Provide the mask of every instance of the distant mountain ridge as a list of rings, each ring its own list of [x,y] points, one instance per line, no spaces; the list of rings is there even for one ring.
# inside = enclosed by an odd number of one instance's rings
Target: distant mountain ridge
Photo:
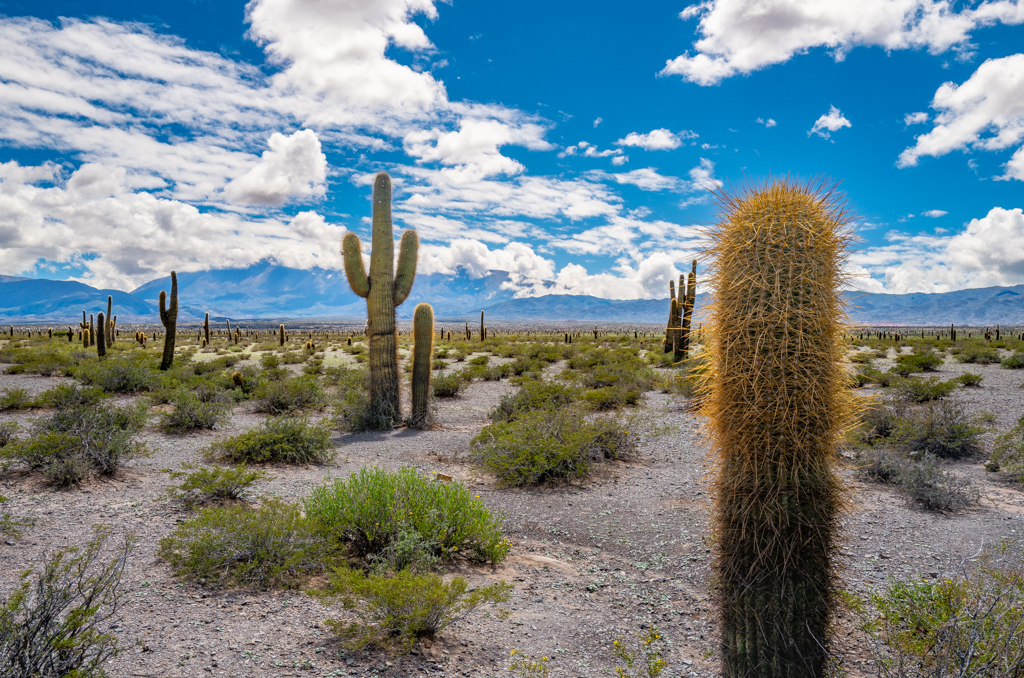
[[[207,310],[214,319],[283,319],[363,320],[366,312],[365,301],[350,291],[344,272],[321,269],[299,270],[262,262],[243,269],[226,269],[178,274],[180,322],[200,321]],[[417,302],[431,302],[438,320],[478,320],[481,309],[491,321],[552,321],[662,323],[668,319],[668,299],[642,300],[611,300],[582,295],[550,295],[516,298],[507,273],[495,270],[479,278],[460,270],[456,275],[418,274],[409,298],[398,310],[399,319],[409,319]],[[992,287],[931,294],[877,294],[852,291],[845,293],[853,323],[885,325],[1024,325],[1024,284],[1011,287]],[[83,310],[90,314],[105,310],[107,295],[112,295],[119,322],[158,322],[157,301],[160,290],[170,290],[170,277],[153,280],[129,292],[97,289],[78,282],[0,276],[0,322],[48,322],[56,324],[77,323]],[[707,295],[697,295],[697,318]]]

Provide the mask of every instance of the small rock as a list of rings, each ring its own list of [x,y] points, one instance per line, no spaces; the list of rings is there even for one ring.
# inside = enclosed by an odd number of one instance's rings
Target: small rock
[[[984,467],[987,472],[997,472],[1000,470],[1000,466],[998,462],[991,459],[984,462]]]

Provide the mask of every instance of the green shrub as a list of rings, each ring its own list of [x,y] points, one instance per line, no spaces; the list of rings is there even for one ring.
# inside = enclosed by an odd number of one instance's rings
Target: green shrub
[[[893,438],[903,449],[928,453],[941,458],[956,459],[967,457],[977,453],[981,448],[979,437],[983,430],[974,424],[971,418],[960,404],[949,400],[943,400],[935,403],[930,403],[920,410],[911,412],[897,421]]]
[[[458,555],[493,563],[502,562],[511,548],[501,532],[502,517],[494,515],[459,482],[436,482],[409,468],[396,472],[365,468],[346,479],[337,479],[331,484],[315,488],[305,503],[306,515],[320,532],[348,545],[354,554],[364,558],[382,554],[404,535],[415,533],[428,543],[433,556],[450,559]]]
[[[10,388],[0,393],[0,411],[7,411],[29,409],[35,406],[35,402],[25,389],[19,388]]]
[[[588,420],[581,410],[569,407],[558,410],[539,410],[526,412],[513,421],[491,424],[472,440],[470,448],[474,461],[495,475],[500,485],[507,486],[535,485],[550,482],[570,482],[587,477],[595,464],[605,460],[630,456],[637,451],[637,441],[624,424],[614,419],[604,418]]]
[[[392,576],[369,574],[347,567],[339,567],[332,572],[327,586],[314,594],[328,602],[338,602],[356,617],[356,621],[346,622],[327,620],[327,625],[345,640],[350,649],[360,649],[371,646],[409,650],[419,638],[434,636],[484,603],[496,603],[508,600],[512,585],[501,582],[469,591],[466,579],[457,576],[447,583],[434,573],[417,574],[404,570]]]
[[[640,632],[632,639],[627,639],[621,636],[615,640],[612,646],[612,654],[614,658],[622,662],[625,666],[616,666],[616,678],[657,678],[663,673],[667,666],[667,662],[661,658],[664,648],[664,642],[658,629],[653,626],[645,631]]]
[[[942,357],[933,353],[916,353],[914,354],[903,354],[898,357],[896,362],[895,371],[902,376],[906,376],[911,373],[916,372],[933,372],[944,363]]]
[[[484,366],[488,365],[490,359],[490,355],[486,354],[469,359],[468,364],[476,366]]]
[[[458,396],[468,383],[463,373],[448,372],[432,376],[431,385],[433,393],[436,397],[445,398],[450,398]]]
[[[298,410],[322,410],[326,404],[326,396],[315,377],[311,376],[305,376],[266,382],[256,391],[256,411],[275,415],[289,413]]]
[[[583,392],[580,400],[585,403],[592,409],[596,411],[614,410],[624,406],[632,406],[637,405],[642,397],[642,393],[639,389],[620,386],[608,386]]]
[[[60,384],[49,389],[40,394],[37,399],[41,406],[48,406],[57,409],[64,409],[80,405],[90,405],[98,403],[107,396],[102,389],[95,387],[83,387],[78,384]]]
[[[870,596],[871,609],[865,611],[865,629],[876,643],[875,661],[881,676],[903,676],[1012,678],[1024,675],[1024,570],[1018,544],[1005,542],[987,549],[979,557],[966,560],[954,574],[936,579],[923,577],[906,581],[891,579],[886,586]]]
[[[125,565],[135,542],[130,536],[109,562],[99,562],[101,550],[110,530],[102,528],[96,530],[90,542],[83,548],[72,547],[61,550],[49,557],[35,578],[30,571],[22,574],[20,583],[0,605],[0,674],[7,678],[34,678],[66,676],[77,678],[105,678],[104,664],[118,652],[117,639],[111,632],[103,630],[113,624],[123,596],[121,581]]]
[[[107,476],[115,475],[127,461],[147,454],[145,446],[136,438],[146,423],[146,407],[140,405],[109,408],[86,405],[80,405],[59,410],[49,417],[36,421],[33,435],[23,440],[13,442],[4,448],[4,456],[32,470],[40,471],[54,486],[66,487],[80,483],[92,470]]]
[[[936,377],[921,378],[917,377],[906,377],[899,380],[893,384],[900,396],[908,401],[916,403],[923,403],[948,397],[961,382],[955,378],[948,381],[943,381]]]
[[[310,424],[309,420],[284,417],[270,418],[260,427],[226,439],[219,440],[212,444],[206,453],[207,458],[224,460],[233,463],[265,463],[320,464],[328,463],[336,455],[331,443],[330,431],[325,426]]]
[[[996,349],[978,345],[969,345],[956,355],[956,359],[962,363],[986,364],[999,363],[1000,361],[999,353]]]
[[[5,422],[0,424],[0,449],[6,446],[13,440],[15,433],[20,429],[16,422]]]
[[[873,352],[858,352],[850,356],[849,359],[852,363],[857,364],[870,365],[875,357]]]
[[[489,412],[491,421],[496,423],[512,421],[526,413],[541,410],[558,409],[566,407],[581,398],[583,392],[580,388],[556,382],[540,380],[524,380],[519,390],[503,395],[497,406]]]
[[[225,500],[237,500],[245,498],[254,483],[271,478],[265,471],[247,469],[244,463],[233,467],[214,466],[210,467],[201,467],[188,463],[182,463],[182,471],[169,471],[171,479],[185,478],[180,485],[167,491],[170,497],[180,500],[189,505]]]
[[[262,589],[295,585],[314,573],[323,571],[333,556],[322,539],[312,531],[302,516],[299,506],[276,499],[268,499],[257,509],[242,505],[203,509],[198,516],[179,525],[171,535],[160,540],[158,554],[171,565],[175,575],[211,586],[239,585]]]
[[[220,423],[226,413],[225,407],[219,403],[211,402],[204,402],[196,395],[189,391],[182,391],[172,398],[172,403],[174,407],[173,411],[163,415],[160,426],[167,433],[186,433],[198,430],[212,430]]]
[[[126,353],[110,354],[102,360],[86,362],[75,369],[74,375],[87,385],[95,386],[108,393],[136,393],[152,390],[160,384],[161,378],[155,364],[145,356],[134,353]]]
[[[448,365],[446,361],[440,358],[433,358],[431,365],[432,370],[441,370],[445,369]]]
[[[996,438],[993,448],[992,460],[996,462],[1002,470],[1018,483],[1024,483],[1024,417],[1021,417],[1014,428]]]
[[[983,376],[975,373],[964,373],[956,378],[964,387],[978,387],[983,379]]]
[[[1017,351],[1001,361],[1002,366],[1009,369],[1024,369],[1024,352]]]
[[[980,494],[970,480],[943,470],[936,456],[925,453],[912,453],[881,446],[861,452],[862,472],[873,480],[895,486],[911,501],[926,510],[948,512],[960,510],[978,503]]]

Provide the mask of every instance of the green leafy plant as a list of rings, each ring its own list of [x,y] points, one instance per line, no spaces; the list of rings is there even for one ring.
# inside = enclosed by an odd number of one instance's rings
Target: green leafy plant
[[[459,555],[493,563],[502,562],[511,548],[501,532],[502,519],[488,510],[481,501],[458,482],[438,482],[420,474],[414,469],[408,468],[395,472],[374,468],[365,468],[345,479],[336,479],[333,483],[315,488],[305,502],[306,516],[322,534],[347,545],[352,553],[361,557],[379,556],[392,548],[396,541],[415,533],[428,545],[427,549],[433,556],[450,559]]]
[[[635,638],[630,640],[620,637],[613,642],[612,655],[624,664],[615,668],[617,678],[656,678],[661,675],[667,666],[667,662],[661,658],[663,642],[659,631],[653,626],[644,632],[638,633]]]
[[[330,430],[323,425],[310,423],[308,419],[278,417],[269,419],[261,426],[233,437],[216,441],[206,451],[206,458],[224,460],[233,463],[264,463],[319,464],[327,463],[336,455],[331,443]]]
[[[995,441],[993,448],[992,458],[1007,475],[1019,483],[1024,483],[1024,417],[1021,417],[1014,428],[998,436]]]
[[[548,664],[549,659],[546,655],[538,659],[533,659],[528,654],[517,649],[513,649],[510,653],[512,660],[508,670],[524,678],[548,678],[550,675],[550,670]]]
[[[75,369],[73,374],[85,384],[97,387],[108,393],[136,393],[152,390],[161,383],[161,375],[144,354],[126,351],[118,353],[109,353],[104,360],[85,362]]]
[[[940,458],[957,459],[973,455],[981,449],[980,436],[984,429],[973,423],[973,419],[965,410],[962,404],[949,400],[942,400],[937,402],[929,403],[919,410],[912,410],[897,420],[893,435],[894,441],[905,450],[932,454]]]
[[[957,511],[978,504],[980,495],[969,479],[944,470],[936,456],[925,453],[912,453],[881,446],[862,451],[860,455],[861,471],[872,480],[896,486],[910,501],[927,510],[945,512]]]
[[[451,398],[455,397],[468,385],[469,381],[464,373],[447,372],[442,374],[436,375],[431,379],[431,386],[434,396],[442,398]]]
[[[18,410],[29,409],[36,406],[35,400],[31,397],[25,389],[19,388],[9,388],[0,393],[0,412]]]
[[[470,590],[465,579],[456,577],[447,582],[435,573],[416,574],[406,569],[391,576],[366,574],[359,570],[343,566],[332,570],[327,587],[314,591],[316,596],[328,602],[337,602],[355,617],[354,621],[327,620],[327,624],[355,650],[371,646],[407,651],[422,637],[433,637],[483,604],[505,602],[508,598],[512,585],[502,582]]]
[[[963,386],[968,388],[980,386],[984,376],[973,373],[963,373],[956,378]]]
[[[35,678],[65,676],[77,678],[105,678],[104,664],[118,653],[117,638],[105,628],[113,625],[122,599],[121,578],[135,539],[129,536],[110,561],[104,563],[99,560],[102,547],[110,533],[109,528],[97,528],[87,546],[65,548],[50,556],[36,576],[30,571],[22,574],[20,583],[0,605],[0,674],[8,678]]]
[[[966,347],[954,357],[961,363],[988,364],[997,363],[1001,362],[999,354],[996,349],[976,344],[973,344]]]
[[[226,408],[220,403],[203,401],[194,393],[190,391],[181,391],[171,398],[174,410],[163,415],[160,425],[165,432],[172,433],[186,433],[198,430],[212,430],[219,424],[226,414]]]
[[[943,381],[936,377],[921,378],[915,377],[908,377],[897,380],[894,385],[900,396],[912,402],[923,403],[948,397],[961,382],[955,378],[948,381]]]
[[[582,390],[578,387],[551,381],[535,380],[524,380],[518,390],[503,396],[496,407],[490,411],[490,420],[495,423],[510,422],[528,412],[539,410],[553,410],[563,408],[578,400],[582,395]]]
[[[1001,361],[1002,366],[1009,369],[1024,369],[1024,352],[1017,351]]]
[[[167,491],[171,497],[180,500],[189,505],[224,500],[244,499],[255,483],[269,479],[269,475],[264,471],[245,468],[245,463],[232,467],[215,466],[211,467],[202,467],[189,463],[182,463],[180,471],[168,471],[172,479],[185,478],[180,485]]]
[[[318,410],[323,409],[327,401],[326,396],[315,377],[311,376],[304,376],[292,378],[266,382],[256,391],[255,398],[256,411],[276,415],[288,413],[298,410]]]
[[[97,387],[84,387],[78,384],[60,384],[45,391],[38,396],[37,400],[40,406],[48,406],[57,409],[64,409],[79,405],[90,405],[98,403],[106,397],[105,391]]]
[[[239,585],[262,589],[292,586],[313,573],[323,571],[332,560],[332,552],[302,517],[300,506],[269,498],[258,508],[241,505],[203,509],[198,516],[179,525],[171,535],[160,540],[158,554],[171,565],[175,575],[213,586]]]
[[[474,461],[495,475],[502,486],[536,485],[548,482],[570,482],[588,477],[595,464],[610,459],[629,457],[637,452],[637,440],[626,425],[615,419],[603,417],[590,420],[577,408],[570,407],[559,410],[540,410],[525,412],[513,421],[493,424],[486,427],[471,442],[470,450]]]

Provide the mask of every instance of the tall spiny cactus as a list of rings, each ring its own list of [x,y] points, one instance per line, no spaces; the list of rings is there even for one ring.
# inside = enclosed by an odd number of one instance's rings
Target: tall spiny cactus
[[[167,296],[165,291],[161,290],[159,297],[159,313],[161,321],[165,329],[165,336],[162,360],[160,366],[160,370],[167,370],[173,365],[176,331],[176,322],[178,310],[178,302],[176,273],[171,271],[171,289],[169,306],[167,303]]]
[[[411,382],[412,410],[409,422],[411,426],[418,428],[427,427],[430,422],[430,384],[432,355],[434,332],[434,320],[432,307],[427,303],[420,303],[415,307],[413,321],[413,362]]]
[[[666,326],[665,338],[663,344],[663,351],[667,353],[672,350],[673,334],[674,321],[676,313],[677,298],[674,280],[669,279],[670,301],[670,314]]]
[[[680,361],[688,358],[691,339],[691,326],[692,314],[695,302],[696,286],[696,271],[697,261],[693,260],[690,272],[685,287],[685,292],[682,296],[679,311],[681,315],[676,347],[675,360]],[[680,275],[680,283],[682,287],[683,275]]]
[[[486,341],[485,311],[481,310],[480,328],[481,342]]]
[[[105,341],[106,345],[109,346],[113,344],[113,337],[112,339],[113,330],[112,295],[108,295],[107,306],[107,310],[105,316],[105,327],[100,329]]]
[[[103,312],[100,312],[97,317],[97,321],[96,344],[98,357],[103,358],[106,353],[107,330],[106,327],[105,316]]]
[[[96,330],[95,319],[94,314],[89,314],[89,345],[90,347],[95,345],[95,334]]]
[[[414,230],[405,230],[402,235],[398,260],[395,268],[394,243],[391,213],[391,183],[389,175],[382,172],[375,179],[373,193],[373,222],[369,277],[363,265],[360,239],[353,233],[346,233],[342,245],[345,268],[349,283],[354,293],[367,299],[370,385],[370,410],[367,420],[373,427],[390,428],[400,420],[399,383],[395,310],[409,295],[415,276],[418,248],[418,238]]]
[[[737,196],[721,194],[722,222],[709,231],[710,280],[715,296],[710,310],[709,387],[703,405],[717,457],[717,564],[721,613],[723,675],[732,678],[817,678],[825,674],[829,643],[828,631],[835,593],[834,568],[844,490],[835,470],[837,441],[854,412],[844,369],[841,336],[845,308],[840,293],[849,234],[844,206],[831,185],[804,186],[788,181],[774,181],[762,188],[752,188]]]
[[[203,330],[203,337],[205,341],[205,345],[209,345],[210,341],[210,333],[209,316],[209,312],[206,312],[204,317]]]
[[[286,338],[285,331],[285,327],[282,323],[279,326],[279,345],[284,346]]]

